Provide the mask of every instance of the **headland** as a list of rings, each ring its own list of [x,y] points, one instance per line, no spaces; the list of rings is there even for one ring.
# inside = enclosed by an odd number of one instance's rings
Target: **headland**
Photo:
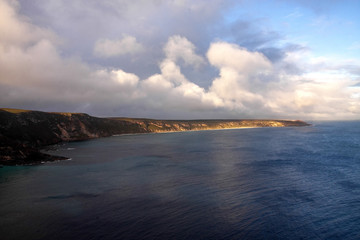
[[[41,152],[40,149],[44,147],[62,142],[73,141],[79,141],[122,134],[166,132],[189,131],[258,127],[295,127],[308,126],[309,124],[303,121],[297,120],[287,120],[233,119],[227,120],[223,119],[213,120],[161,120],[141,118],[100,118],[81,113],[46,112],[18,109],[0,108],[0,165],[11,165],[36,164],[47,161],[61,160],[66,158],[59,156],[53,156]]]

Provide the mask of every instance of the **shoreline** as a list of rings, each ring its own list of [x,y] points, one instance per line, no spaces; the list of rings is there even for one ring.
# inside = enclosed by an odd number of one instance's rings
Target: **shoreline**
[[[276,127],[295,127],[310,126],[306,122],[298,120],[252,119],[235,119],[179,120],[164,120],[150,119],[128,118],[102,118],[94,117],[84,113],[58,113],[22,110],[0,108],[0,165],[31,165],[58,160],[64,160],[67,158],[60,156],[53,156],[40,151],[46,147],[64,142],[81,141],[105,137],[155,133],[167,133],[216,130],[246,129],[253,128]]]
[[[233,130],[250,129],[271,128],[275,128],[273,127],[239,127],[235,128],[229,128],[209,129],[194,130],[174,131],[163,131],[155,132],[137,133],[117,134],[112,135],[112,136],[96,138],[84,140],[80,140],[80,142],[87,141],[95,140],[97,139],[114,137],[131,136],[141,135],[156,134],[163,134],[180,133],[184,132],[184,133],[188,132],[192,132],[213,131]],[[67,159],[61,159],[49,161],[44,161],[38,164],[40,164],[49,163],[61,161],[69,161],[73,159],[61,156],[55,156],[48,153],[48,151],[41,151],[42,153],[47,154],[51,156],[58,157],[62,157]],[[58,144],[54,145],[47,146],[45,147],[50,147],[58,145]],[[29,166],[34,165],[39,165],[35,163],[36,164],[28,164]],[[290,127],[277,127],[280,128],[292,128]],[[74,141],[69,141],[67,142],[61,142],[64,143],[69,143]],[[66,149],[70,151],[74,149]],[[20,165],[15,165],[18,166],[22,166]]]
[[[242,127],[224,128],[205,129],[199,129],[191,130],[193,129],[187,130],[169,131],[160,131],[150,132],[134,133],[116,134],[110,136],[110,137],[114,137],[129,136],[134,135],[153,134],[163,134],[172,133],[191,132],[212,131],[232,130],[248,129],[252,129],[271,128],[289,128],[298,127],[296,126],[290,126],[272,127],[271,126],[265,127],[258,127],[254,126],[256,127]],[[309,124],[306,126],[313,126],[313,124]],[[292,121],[290,120],[285,120],[288,121]],[[86,141],[88,140],[83,140]]]
[[[137,135],[154,134],[161,134],[174,133],[189,132],[193,132],[210,131],[232,130],[241,129],[247,129],[264,128],[272,128],[270,127],[237,127],[233,128],[226,128],[208,129],[201,129],[191,130],[167,131],[148,132],[140,133],[135,133],[119,134],[115,134],[109,137],[115,137],[126,136]]]

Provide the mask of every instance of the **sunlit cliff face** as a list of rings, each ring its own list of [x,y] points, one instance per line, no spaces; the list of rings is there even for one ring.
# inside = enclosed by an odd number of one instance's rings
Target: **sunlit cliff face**
[[[48,1],[42,7],[23,1],[0,0],[0,99],[2,106],[53,111],[65,111],[88,112],[94,115],[151,117],[159,118],[274,118],[335,119],[356,119],[360,117],[360,96],[359,83],[360,64],[358,59],[336,59],[314,56],[308,47],[291,47],[286,43],[283,48],[258,48],[245,42],[243,46],[228,38],[215,36],[200,29],[222,19],[220,12],[206,4],[177,1],[170,3],[146,3],[148,10],[135,3],[118,6],[115,1],[79,3],[70,12],[66,12],[67,7],[60,2]],[[62,8],[64,16],[46,26],[42,19],[31,14],[34,9],[40,10],[44,19],[53,18],[47,14],[57,5],[57,16]],[[169,20],[180,18],[181,14],[192,19],[194,24],[182,25]],[[93,16],[105,16],[98,22],[103,28],[89,28]],[[75,25],[82,34],[86,28],[86,36],[78,35],[73,28],[71,37],[68,33]],[[76,14],[81,16],[78,22],[68,23]],[[245,36],[251,25],[243,23]],[[216,0],[215,6],[229,7],[229,3],[222,5]],[[136,8],[142,16],[128,14],[135,13]],[[22,14],[27,8],[29,16]],[[273,52],[280,51],[277,58]],[[110,20],[107,26],[104,19]],[[169,13],[174,13],[173,19]],[[114,23],[119,23],[116,29]],[[254,39],[260,36],[252,35]]]

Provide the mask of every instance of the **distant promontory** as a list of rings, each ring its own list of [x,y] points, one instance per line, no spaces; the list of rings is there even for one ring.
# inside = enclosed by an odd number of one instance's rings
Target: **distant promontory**
[[[68,113],[35,111],[15,109],[0,108],[0,165],[34,164],[49,161],[65,159],[64,157],[57,156],[53,156],[40,152],[40,149],[46,146],[67,141],[77,141],[110,136],[119,134],[140,133],[166,132],[179,131],[206,130],[237,128],[260,127],[293,127],[308,126],[308,123],[298,120],[191,120],[162,120],[131,118],[101,118],[95,117],[82,113]]]

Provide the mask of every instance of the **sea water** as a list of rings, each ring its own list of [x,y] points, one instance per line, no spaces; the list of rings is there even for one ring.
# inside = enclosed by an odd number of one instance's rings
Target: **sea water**
[[[71,161],[62,161],[33,166],[0,167],[0,239],[128,239],[360,239],[360,122],[316,122],[310,127],[239,129],[215,131],[204,131],[155,134],[126,135],[81,142],[73,142],[57,146],[53,154],[70,157]]]

